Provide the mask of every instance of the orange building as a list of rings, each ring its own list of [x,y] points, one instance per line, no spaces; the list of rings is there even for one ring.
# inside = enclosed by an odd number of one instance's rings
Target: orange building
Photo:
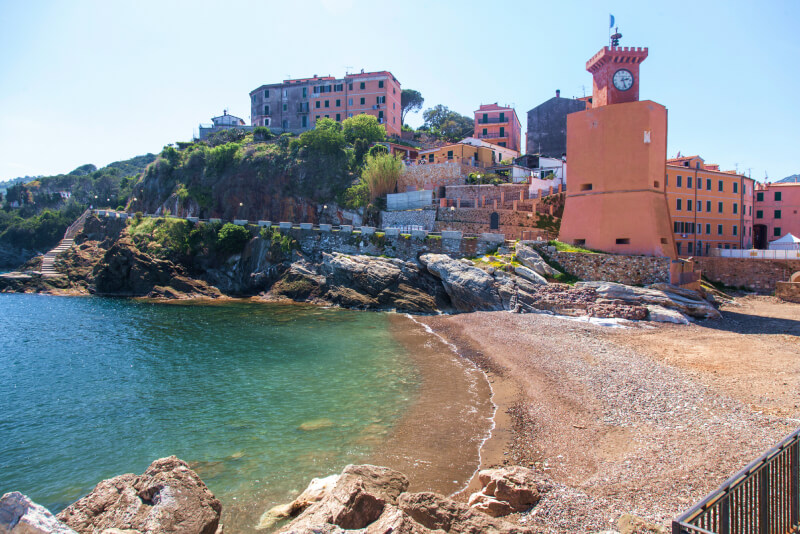
[[[677,254],[684,257],[710,255],[713,248],[736,249],[750,249],[753,243],[754,193],[754,181],[746,176],[730,171],[720,171],[718,165],[706,164],[701,156],[675,157],[667,161],[664,187],[671,217]]]
[[[676,257],[675,244],[663,185],[665,174],[667,138],[667,111],[665,107],[652,101],[638,101],[639,65],[648,55],[647,48],[605,47],[586,63],[586,68],[594,76],[592,108],[584,111],[572,113],[567,116],[567,146],[569,173],[565,206],[559,237],[561,241],[614,253]]]
[[[385,127],[388,135],[401,135],[401,91],[400,84],[390,72],[386,71],[367,73],[363,72],[356,74],[348,74],[342,79],[325,80],[312,86],[310,105],[313,126],[318,118],[330,118],[340,122],[347,118],[363,113],[375,116]]]
[[[503,107],[495,103],[480,106],[474,113],[475,126],[474,137],[493,144],[509,148],[518,152],[521,152],[521,124],[514,109],[509,107]]]

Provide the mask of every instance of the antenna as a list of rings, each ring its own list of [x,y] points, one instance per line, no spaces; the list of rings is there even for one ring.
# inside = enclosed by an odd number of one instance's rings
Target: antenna
[[[345,75],[349,74],[349,71],[354,68],[352,67],[354,66],[345,66]]]
[[[581,87],[583,94],[584,99],[586,96],[586,87],[585,85],[581,85]]]
[[[738,165],[740,164],[736,163],[735,164],[735,170],[738,175]]]

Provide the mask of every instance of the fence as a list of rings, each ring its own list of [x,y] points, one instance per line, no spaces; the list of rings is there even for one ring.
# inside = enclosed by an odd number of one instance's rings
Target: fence
[[[800,428],[724,483],[716,490],[672,523],[672,534],[787,534],[800,532]]]
[[[783,260],[800,259],[800,250],[772,250],[740,249],[726,249],[714,248],[710,250],[712,256],[716,257],[739,258],[771,259],[778,260]]]

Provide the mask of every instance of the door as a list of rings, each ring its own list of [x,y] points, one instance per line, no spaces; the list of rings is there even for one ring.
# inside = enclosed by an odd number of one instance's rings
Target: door
[[[490,229],[494,230],[499,229],[499,214],[496,212],[494,212],[490,214]]]
[[[763,250],[767,248],[767,229],[766,225],[761,224],[757,224],[753,226],[753,243],[754,248]]]

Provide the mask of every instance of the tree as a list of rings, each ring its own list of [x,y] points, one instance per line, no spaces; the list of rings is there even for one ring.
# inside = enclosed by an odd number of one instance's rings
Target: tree
[[[221,252],[233,254],[241,251],[250,239],[250,233],[244,227],[230,223],[226,223],[219,231],[217,244],[218,248]]]
[[[433,134],[451,141],[456,141],[469,136],[474,132],[474,120],[468,117],[451,110],[445,106],[441,104],[427,110],[423,114],[425,125]]]
[[[370,143],[384,140],[386,136],[386,132],[384,126],[378,123],[377,117],[363,113],[346,119],[341,124],[344,134],[345,140],[349,143],[354,143],[358,139],[363,139]]]
[[[390,193],[394,192],[400,175],[405,171],[405,166],[400,155],[380,154],[374,155],[368,155],[366,159],[366,164],[361,177],[362,181],[368,185],[371,201]]]
[[[421,110],[424,100],[420,92],[412,89],[403,89],[401,93],[401,124],[405,124],[405,117],[410,112],[417,112]]]
[[[291,167],[299,193],[321,202],[332,199],[347,187],[352,179],[348,174],[349,155],[346,150],[346,143],[341,124],[328,118],[322,118],[317,121],[315,129],[306,131],[289,143],[292,155],[297,159],[297,165]]]

